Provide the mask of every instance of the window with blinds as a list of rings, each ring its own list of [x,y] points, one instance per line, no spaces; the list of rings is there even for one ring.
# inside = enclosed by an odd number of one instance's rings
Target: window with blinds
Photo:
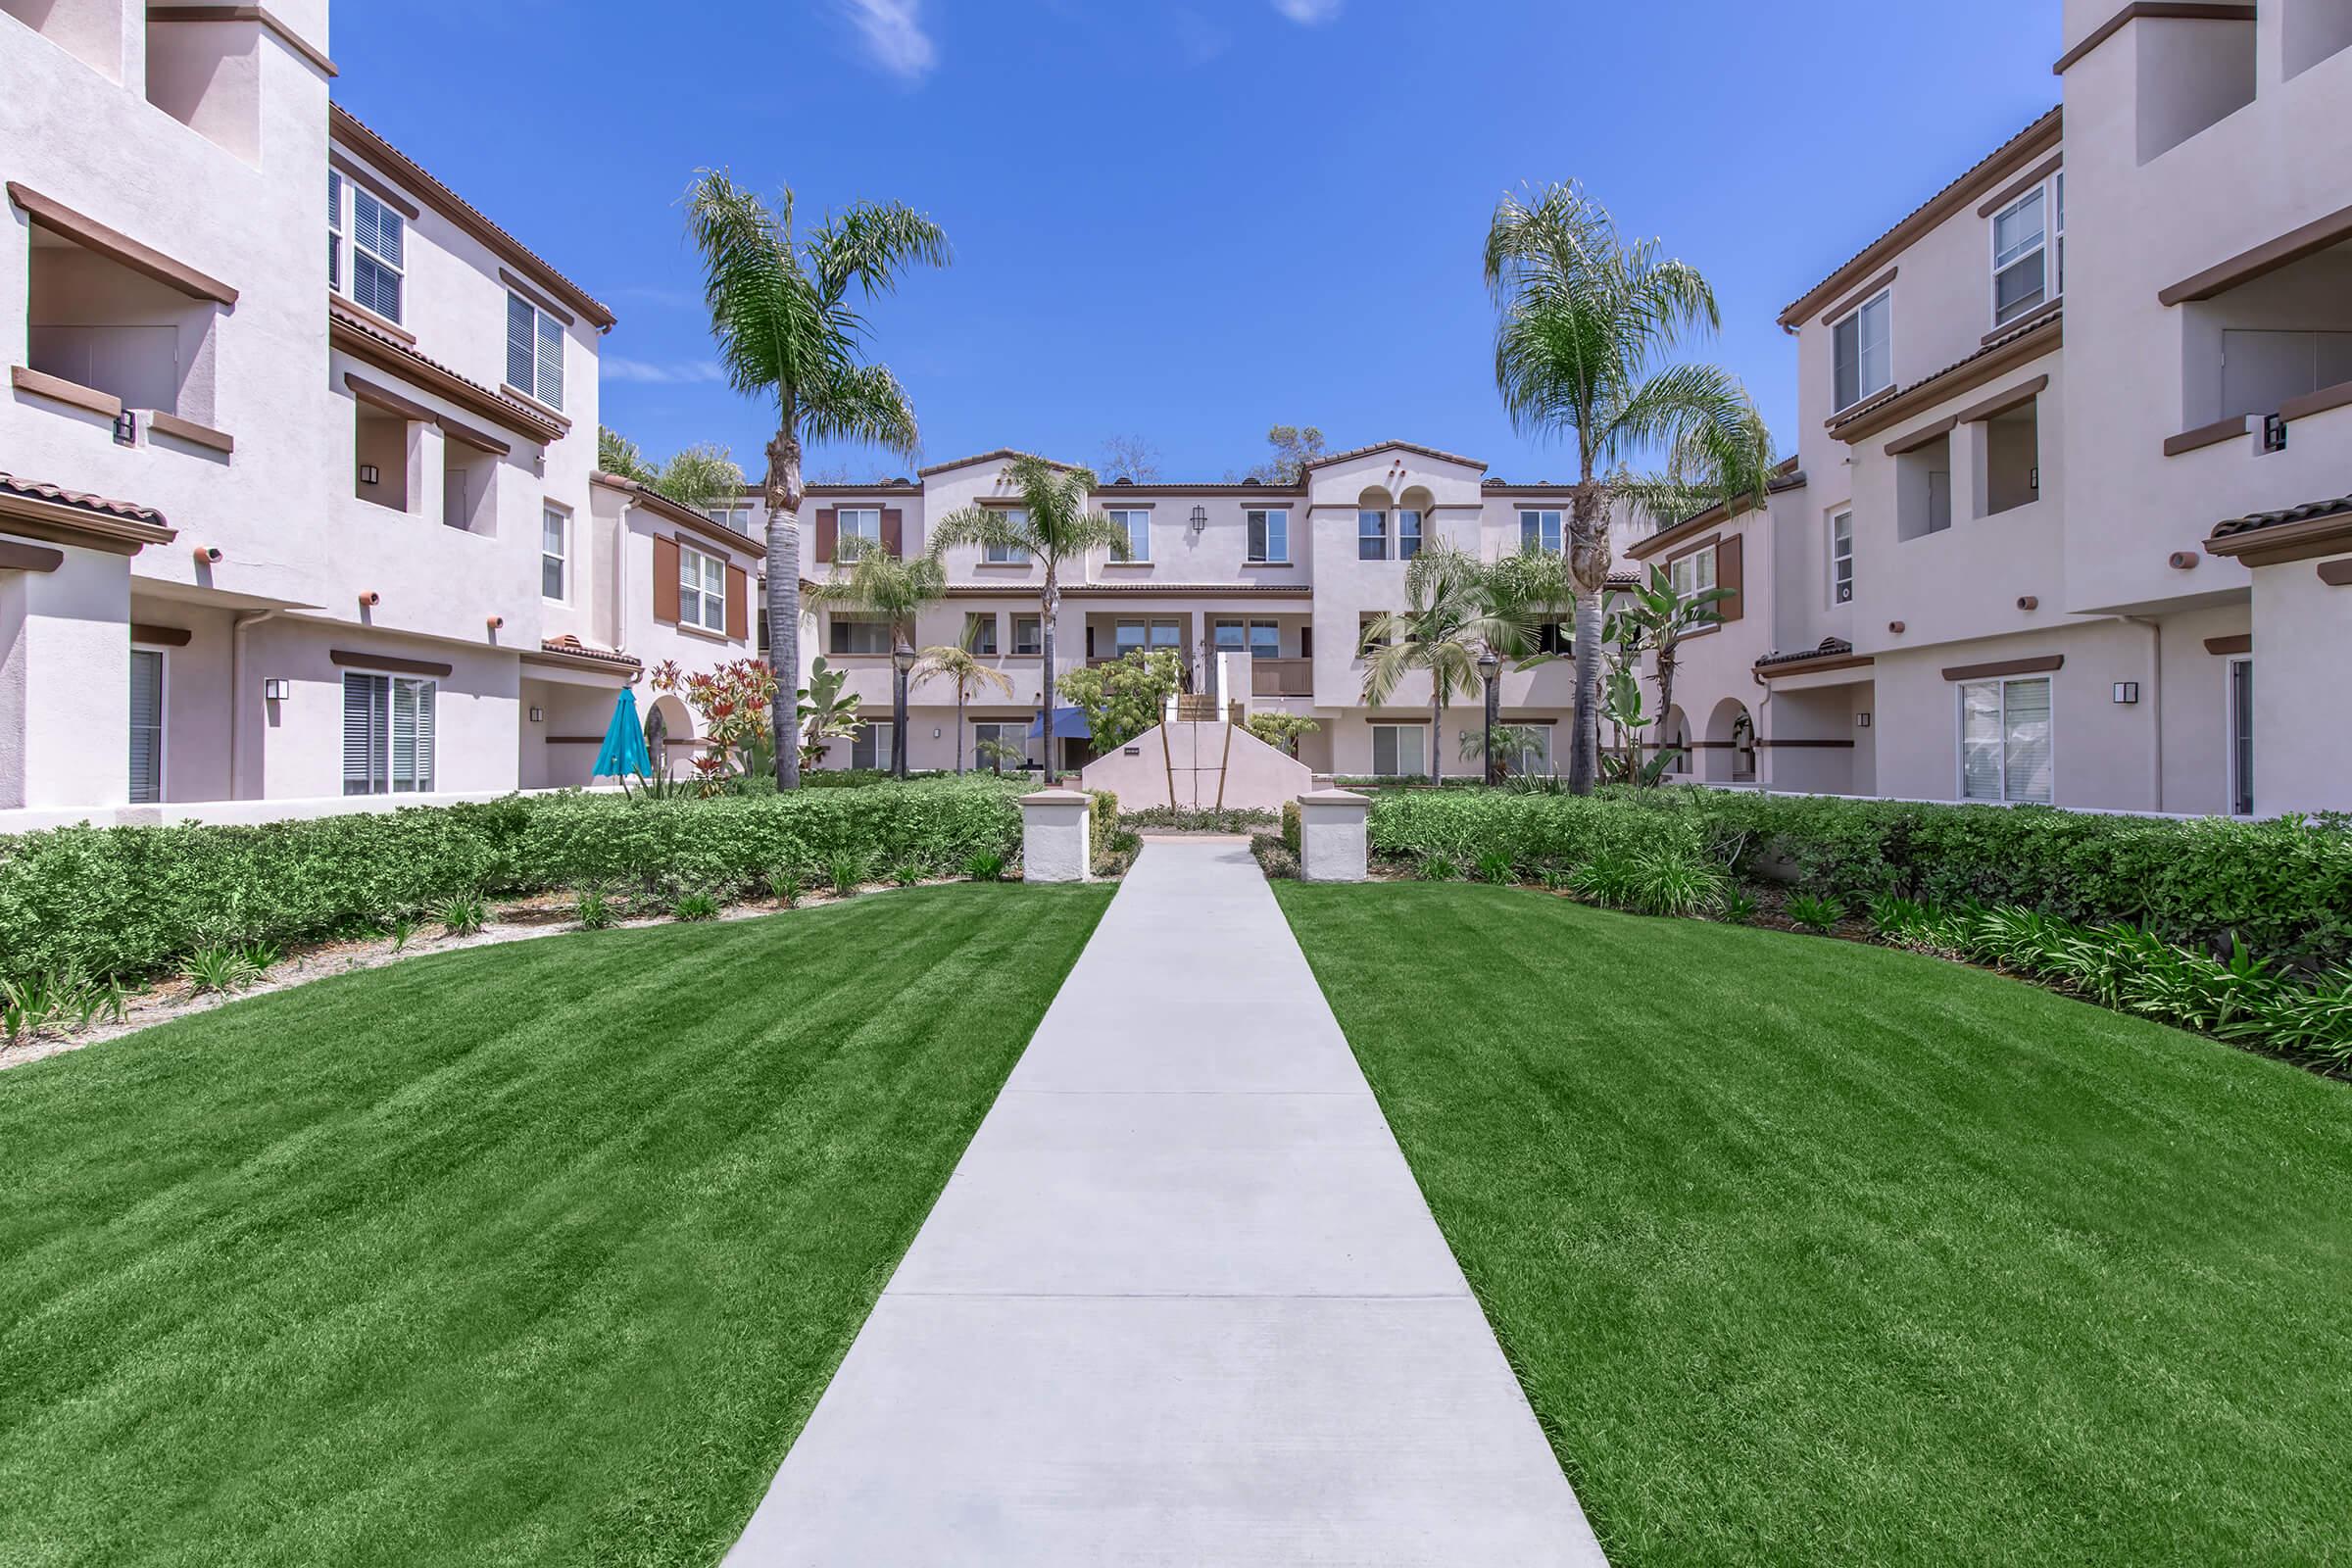
[[[395,322],[402,320],[405,263],[405,222],[401,216],[356,185],[351,192],[353,256],[351,297],[362,306]]]
[[[568,533],[569,515],[562,510],[551,505],[543,506],[542,593],[546,600],[561,602],[567,600]]]
[[[429,679],[346,672],[344,679],[344,794],[429,793],[434,787],[436,683]]]
[[[327,242],[329,285],[332,291],[340,291],[342,287],[341,257],[342,241],[343,179],[339,172],[329,171],[328,179],[328,215],[329,222]]]
[[[132,649],[130,659],[128,749],[128,801],[133,804],[155,804],[163,800],[163,746],[165,656],[161,651]]]
[[[560,321],[517,294],[508,294],[506,378],[509,384],[554,409],[564,407],[564,328]]]
[[[680,564],[680,622],[723,634],[725,630],[725,564],[722,559],[681,545],[678,552]]]
[[[1834,409],[1843,410],[1891,385],[1890,331],[1890,293],[1884,291],[1833,326]]]
[[[2050,803],[2053,783],[2051,681],[2046,677],[1966,683],[1961,688],[1961,793],[1964,800],[2008,803]]]

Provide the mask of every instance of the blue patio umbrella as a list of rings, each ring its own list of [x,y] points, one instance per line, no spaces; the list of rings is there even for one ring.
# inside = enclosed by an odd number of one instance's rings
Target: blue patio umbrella
[[[647,776],[651,770],[651,762],[638,713],[633,690],[624,687],[618,694],[611,722],[592,770],[592,777],[611,777]]]
[[[1058,739],[1091,739],[1091,728],[1083,710],[1075,707],[1064,707],[1054,710],[1054,733]],[[1033,720],[1027,734],[1028,739],[1038,739],[1044,736],[1044,719],[1042,715]]]

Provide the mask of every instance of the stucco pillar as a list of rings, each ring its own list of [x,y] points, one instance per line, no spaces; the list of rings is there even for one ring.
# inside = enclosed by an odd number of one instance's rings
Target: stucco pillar
[[[65,546],[54,568],[0,571],[0,808],[99,808],[125,805],[128,793],[129,654],[129,558]]]
[[[1326,789],[1299,795],[1301,822],[1300,854],[1302,881],[1315,882],[1360,882],[1368,877],[1368,816],[1373,803],[1370,797],[1342,789]]]
[[[1091,796],[1076,790],[1051,789],[1022,796],[1024,882],[1080,882],[1092,879],[1090,845]]]

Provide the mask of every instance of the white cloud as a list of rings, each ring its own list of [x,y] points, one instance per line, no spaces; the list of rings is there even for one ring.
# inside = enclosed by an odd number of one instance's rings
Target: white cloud
[[[599,362],[603,379],[614,381],[670,384],[719,382],[724,378],[721,367],[714,361],[688,361],[663,364],[604,355]]]
[[[924,29],[920,16],[921,0],[838,0],[859,31],[874,62],[888,72],[910,83],[921,80],[937,64],[937,50],[931,37]]]
[[[1335,20],[1341,11],[1344,0],[1272,0],[1275,9],[1292,22],[1304,25],[1315,25]]]

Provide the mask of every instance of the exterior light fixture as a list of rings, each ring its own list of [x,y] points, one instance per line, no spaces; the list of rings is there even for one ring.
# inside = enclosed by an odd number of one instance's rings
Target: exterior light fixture
[[[2261,450],[2266,453],[2285,450],[2287,442],[2287,421],[2279,415],[2275,413],[2266,415],[2263,421]]]
[[[1207,518],[1204,507],[1197,505],[1191,511],[1189,517],[1190,528],[1196,535],[1204,531]]]
[[[376,471],[375,465],[371,463],[362,463],[360,466],[360,484],[373,484],[376,480]]]
[[[273,703],[288,701],[291,694],[291,681],[284,678],[265,678],[265,700]]]
[[[2138,682],[2125,681],[2114,683],[2112,701],[2119,705],[2132,705],[2137,703],[2139,695]]]
[[[1854,718],[1856,727],[1863,728],[1871,727],[1872,721],[1872,715],[1870,711],[1856,711]]]
[[[533,723],[543,722],[544,716],[542,708],[535,706],[529,708],[529,721]]]
[[[892,657],[894,666],[902,675],[911,671],[916,656],[914,650],[904,642],[900,642],[894,650]]]
[[[113,437],[120,444],[130,445],[136,442],[136,415],[132,411],[124,410],[116,415],[113,423]]]

